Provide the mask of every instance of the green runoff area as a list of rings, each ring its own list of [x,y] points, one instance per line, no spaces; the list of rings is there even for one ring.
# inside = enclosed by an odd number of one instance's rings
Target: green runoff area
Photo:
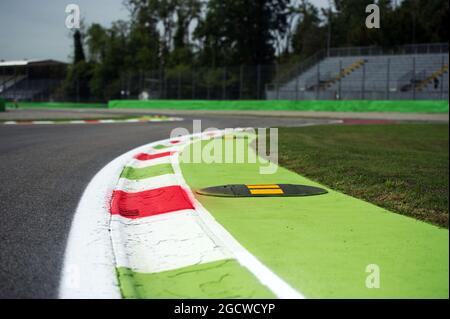
[[[113,100],[106,103],[46,102],[18,102],[20,108],[71,108],[134,109],[150,109],[199,110],[234,111],[306,111],[329,112],[389,112],[412,113],[449,113],[449,103],[445,100],[388,100],[390,101],[350,100],[341,101],[331,100],[316,101],[308,100],[295,101],[281,100],[210,100],[150,100],[146,101],[134,100]],[[13,108],[16,106],[11,102],[6,102],[6,108]]]
[[[259,162],[231,163],[193,163],[185,158],[194,144],[184,152],[181,158],[181,167],[184,178],[193,190],[217,185],[234,184],[263,184],[282,183],[301,184],[326,188],[330,192],[320,196],[301,197],[228,198],[196,195],[201,204],[251,253],[285,281],[308,298],[449,298],[449,241],[448,230],[402,215],[331,189],[283,167],[279,167],[275,174],[261,176],[260,169],[268,164]],[[155,274],[143,274],[124,269],[117,269],[124,297],[137,298],[269,298],[274,296],[266,287],[261,285],[251,273],[233,260],[197,265]],[[374,264],[380,268],[380,288],[368,288],[365,283],[370,274],[367,269]],[[211,144],[224,148],[223,138],[200,142],[203,149],[211,149]]]

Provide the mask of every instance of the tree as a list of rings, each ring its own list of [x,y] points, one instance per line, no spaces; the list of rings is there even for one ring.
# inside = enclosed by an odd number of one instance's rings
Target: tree
[[[332,38],[333,42],[333,46],[368,46],[373,44],[370,40],[369,33],[374,29],[368,29],[365,24],[367,14],[365,10],[368,5],[373,3],[373,0],[335,0],[334,3],[336,13],[333,18]]]
[[[84,98],[90,95],[100,99],[119,97],[124,76],[131,74],[143,74],[139,71],[157,71],[158,76],[163,76],[166,84],[168,80],[191,82],[193,69],[201,90],[207,91],[209,97],[210,89],[228,86],[234,91],[238,82],[244,92],[243,97],[254,98],[255,92],[262,92],[264,84],[272,78],[271,67],[259,74],[255,65],[271,65],[275,62],[296,61],[312,55],[328,45],[327,34],[331,34],[330,47],[379,45],[388,48],[403,44],[439,42],[448,42],[449,4],[447,0],[403,0],[395,7],[392,0],[333,0],[330,8],[320,10],[307,0],[123,0],[131,16],[130,21],[116,21],[108,28],[94,23],[86,31],[73,32],[74,53],[73,63],[70,67],[63,87],[67,96]],[[381,18],[381,29],[368,29],[365,25],[367,5],[376,2],[380,8]],[[258,73],[260,81],[258,89],[255,79]],[[83,46],[85,42],[87,50],[86,57]]]
[[[74,64],[77,64],[78,62],[85,61],[85,57],[82,40],[82,36],[80,31],[78,30],[76,30],[73,35],[74,45]]]
[[[399,29],[393,30],[397,41],[402,43],[419,43],[442,42],[448,42],[449,36],[448,32],[449,26],[449,4],[447,0],[404,0],[401,5],[396,11],[397,23]]]
[[[286,32],[289,0],[236,0],[232,1],[210,0],[207,5],[206,17],[201,21],[195,33],[196,38],[201,41],[203,50],[203,59],[208,61],[213,65],[247,64],[252,65],[274,63],[275,51],[276,31],[280,33]]]
[[[197,19],[198,19],[200,14],[202,5],[199,0],[177,0],[176,17],[176,27],[174,37],[174,49],[186,47],[189,43],[189,28],[192,23]]]
[[[66,77],[62,85],[62,90],[65,98],[74,101],[87,101],[91,99],[90,79],[92,78],[92,65],[85,61],[79,61],[78,63],[73,65],[69,66]]]
[[[92,67],[89,63],[85,61],[85,57],[83,45],[83,36],[81,30],[77,30],[73,33],[74,47],[73,64],[68,69],[65,80],[62,82],[61,90],[65,98],[76,101],[88,100],[91,95],[89,84],[92,74]]]
[[[104,59],[94,65],[92,78],[90,82],[90,87],[94,95],[101,99],[120,98],[120,86],[121,76],[127,71],[132,69],[128,63],[132,63],[130,61],[129,28],[129,24],[124,21],[116,21],[106,33],[104,52]]]
[[[194,21],[198,20],[202,6],[200,1],[196,0],[177,0],[178,4],[176,8],[174,17],[175,21],[174,24],[175,25],[173,41],[173,50],[170,52],[168,60],[168,66],[173,67],[179,65],[191,65],[195,64],[193,50],[193,46],[190,42],[190,28]]]
[[[106,52],[105,51],[107,45],[108,39],[108,31],[99,24],[95,23],[88,28],[87,33],[87,39],[86,41],[88,49],[90,61],[98,63],[104,61]]]
[[[304,0],[296,11],[299,17],[292,39],[292,45],[295,54],[301,58],[307,58],[326,46],[326,37],[325,32],[326,28],[321,26],[322,22],[317,8],[309,2]]]

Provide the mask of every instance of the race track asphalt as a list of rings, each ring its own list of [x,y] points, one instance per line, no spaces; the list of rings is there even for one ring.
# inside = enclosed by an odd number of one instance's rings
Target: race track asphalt
[[[185,127],[192,131],[192,118],[186,118],[183,122],[79,125],[0,125],[0,298],[56,298],[67,239],[73,215],[83,191],[93,176],[105,165],[116,157],[138,146],[154,141],[168,138],[172,129],[176,127]],[[195,119],[202,119],[202,129],[209,127],[223,128],[234,127],[265,127],[296,126],[308,123],[325,121],[291,118],[216,116],[206,115]]]

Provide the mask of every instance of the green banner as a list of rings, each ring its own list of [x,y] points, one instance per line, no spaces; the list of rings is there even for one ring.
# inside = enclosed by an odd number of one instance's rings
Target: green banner
[[[412,113],[445,113],[449,111],[449,104],[447,100],[419,100],[379,101],[359,100],[337,101],[328,100],[320,101],[298,101],[276,100],[242,100],[230,101],[192,100],[150,100],[146,101],[132,100],[113,100],[108,103],[108,108],[131,108],[162,109],[199,110],[216,110],[225,111],[229,110],[270,111],[309,111],[332,112],[389,112]]]

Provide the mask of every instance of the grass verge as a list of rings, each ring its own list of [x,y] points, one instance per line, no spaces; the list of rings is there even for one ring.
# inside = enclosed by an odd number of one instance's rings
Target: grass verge
[[[280,128],[279,133],[279,159],[281,165],[336,190],[373,203],[389,210],[437,225],[448,228],[449,152],[448,125],[436,124],[399,124],[395,125],[335,126],[320,126],[304,128]]]

